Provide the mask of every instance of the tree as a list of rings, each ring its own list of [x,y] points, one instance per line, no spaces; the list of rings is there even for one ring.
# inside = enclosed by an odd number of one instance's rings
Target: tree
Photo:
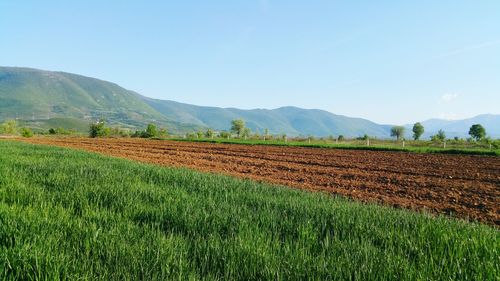
[[[21,129],[21,135],[24,137],[28,138],[33,136],[33,131],[29,128],[24,127],[22,128]]]
[[[109,128],[108,130],[105,126],[105,121],[101,119],[100,120],[94,123],[91,123],[89,129],[89,137],[94,138],[98,137],[102,137],[107,136],[108,133],[109,135]]]
[[[239,138],[244,133],[245,127],[245,121],[242,119],[236,119],[231,121],[231,131],[235,133]]]
[[[48,131],[49,134],[54,135],[56,134],[56,130],[54,128],[50,128]]]
[[[150,123],[147,125],[146,132],[146,136],[149,138],[156,137],[158,135],[158,131],[156,125],[152,123]]]
[[[264,133],[264,140],[270,139],[269,138],[269,129],[265,128]]]
[[[17,129],[17,122],[14,120],[6,120],[0,127],[0,133],[11,135],[13,135],[17,134],[18,130]]]
[[[214,136],[214,132],[213,130],[209,128],[206,132],[205,135],[207,138],[213,138]]]
[[[109,136],[120,137],[129,137],[130,135],[130,134],[129,130],[120,128],[118,127],[112,127],[114,128],[109,128]]]
[[[242,137],[246,138],[245,139],[251,135],[251,131],[250,128],[244,128],[242,135]]]
[[[59,127],[55,129],[56,133],[56,134],[61,135],[68,135],[71,133],[65,129],[61,127]]]
[[[402,126],[393,126],[391,129],[391,137],[396,137],[398,141],[399,140],[404,136],[405,128]]]
[[[168,137],[169,134],[167,129],[165,128],[160,128],[158,131],[158,137],[163,137],[161,138]]]
[[[187,133],[186,136],[188,139],[193,139],[197,138],[197,134],[194,132],[190,132],[192,133]]]
[[[440,129],[438,132],[437,136],[439,140],[444,141],[446,140],[446,135],[444,131],[445,130]]]
[[[219,137],[221,138],[225,138],[229,139],[230,137],[230,133],[223,131],[219,133]]]
[[[424,128],[422,124],[418,122],[416,123],[415,123],[412,130],[413,132],[413,136],[414,140],[419,140],[419,139],[422,135],[424,132]]]
[[[441,129],[440,129],[437,134],[431,137],[431,140],[434,141],[444,141],[446,140],[446,136],[445,132]]]
[[[469,135],[477,141],[481,140],[481,139],[485,138],[486,134],[486,132],[483,126],[479,124],[476,124],[472,125],[469,131]]]

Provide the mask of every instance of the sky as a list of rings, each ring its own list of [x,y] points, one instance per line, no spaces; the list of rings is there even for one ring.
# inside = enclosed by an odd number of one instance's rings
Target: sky
[[[58,1],[0,0],[0,65],[29,67],[47,70],[71,72],[110,81],[149,97],[172,100],[199,105],[244,108],[275,108],[283,106],[324,109],[336,114],[365,118],[383,124],[406,124],[431,118],[462,119],[485,113],[500,114],[500,0],[452,0],[386,1],[252,0],[114,1],[110,0]]]

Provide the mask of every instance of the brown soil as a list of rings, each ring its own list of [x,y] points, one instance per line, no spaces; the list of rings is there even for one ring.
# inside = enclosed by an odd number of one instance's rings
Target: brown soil
[[[22,139],[27,142],[85,149],[109,155],[168,166],[187,167],[202,171],[220,173],[311,190],[324,191],[345,196],[367,202],[378,202],[387,205],[456,216],[462,218],[466,218],[500,226],[500,158],[483,156],[431,154],[312,148],[238,145],[130,139],[48,138]]]

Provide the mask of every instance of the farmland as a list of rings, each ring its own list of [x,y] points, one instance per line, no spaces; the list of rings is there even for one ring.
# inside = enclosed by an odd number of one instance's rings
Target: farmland
[[[290,138],[289,140],[277,139],[266,140],[261,137],[248,139],[238,139],[232,138],[228,139],[222,138],[184,138],[174,137],[170,140],[182,141],[215,143],[228,144],[260,145],[302,147],[331,148],[357,150],[386,151],[396,151],[422,153],[459,154],[500,156],[500,140],[493,140],[491,146],[487,143],[475,142],[470,143],[465,141],[448,140],[446,144],[442,142],[424,141],[405,141],[404,147],[402,141],[382,139],[372,139],[368,140],[350,139],[339,141],[326,138],[319,139],[297,138]]]
[[[230,144],[219,144],[129,139],[48,138],[24,139],[29,142],[79,148],[125,158],[168,166],[186,167],[205,172],[220,173],[271,183],[285,185],[304,189],[321,191],[344,196],[366,202],[375,202],[392,206],[454,216],[464,219],[476,220],[495,225],[500,225],[500,161],[498,157],[463,155],[422,154],[401,152],[331,149],[296,147],[268,146],[246,146]]]
[[[0,144],[0,262],[0,280],[76,280],[96,279],[107,280],[223,279],[230,280],[268,279],[299,280],[308,279],[419,280],[495,280],[499,274],[499,230],[486,225],[357,202],[319,192],[310,192],[179,168],[166,168],[81,151],[2,140]],[[89,142],[93,146],[110,150],[109,139]],[[131,151],[130,144],[125,142],[121,151]],[[151,156],[145,143],[141,143],[145,155]],[[150,142],[163,146],[167,143]]]

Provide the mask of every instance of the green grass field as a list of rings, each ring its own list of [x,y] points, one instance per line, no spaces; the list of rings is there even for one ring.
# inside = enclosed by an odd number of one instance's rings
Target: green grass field
[[[236,144],[249,145],[263,145],[286,146],[309,147],[328,148],[381,151],[398,151],[420,153],[462,154],[475,155],[500,156],[500,149],[495,146],[492,150],[478,145],[459,146],[451,144],[445,148],[433,146],[430,141],[408,141],[406,146],[402,147],[401,142],[396,145],[394,141],[384,140],[372,140],[370,146],[366,146],[366,141],[349,140],[337,143],[331,141],[317,140],[310,142],[306,140],[299,141],[293,140],[286,142],[282,140],[262,140],[250,139],[246,140],[242,139],[229,139],[217,138],[213,139],[205,138],[197,139],[187,138],[173,138],[174,140],[181,141],[207,142],[214,143]]]
[[[0,141],[0,280],[170,280],[174,279],[241,280],[498,280],[500,275],[500,231],[489,226],[372,205],[358,203],[324,194],[296,190],[183,169],[165,168],[73,150],[5,141]]]

